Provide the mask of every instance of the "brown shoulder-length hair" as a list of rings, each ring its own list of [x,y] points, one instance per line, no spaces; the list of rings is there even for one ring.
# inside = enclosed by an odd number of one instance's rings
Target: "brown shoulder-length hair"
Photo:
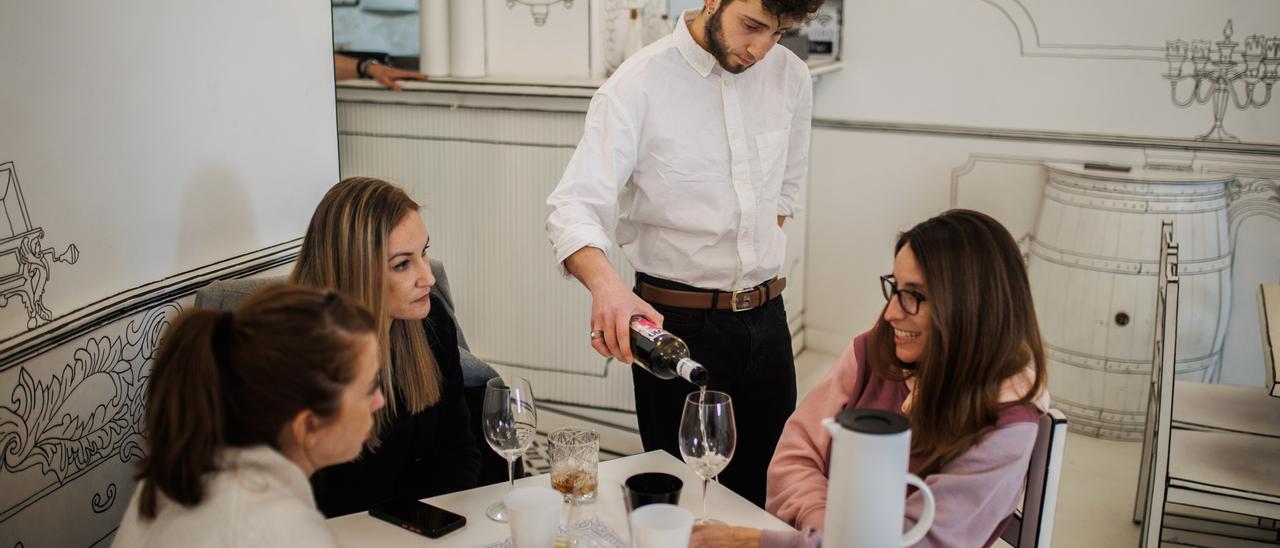
[[[289,281],[304,286],[334,288],[368,308],[377,322],[382,367],[380,377],[387,404],[377,414],[374,430],[379,432],[386,427],[402,404],[409,413],[416,413],[438,402],[441,396],[441,376],[421,321],[392,320],[384,301],[389,237],[392,230],[406,215],[417,215],[420,206],[400,188],[380,179],[365,177],[352,177],[340,181],[327,192],[313,214]]]
[[[1015,240],[1001,224],[985,214],[969,210],[953,209],[919,224],[899,236],[894,253],[909,245],[925,278],[927,301],[931,311],[928,342],[918,363],[905,365],[896,358],[892,327],[881,314],[869,337],[868,356],[873,372],[883,378],[900,381],[911,375],[916,378],[913,401],[907,414],[912,426],[912,454],[923,459],[919,472],[922,476],[933,473],[977,443],[996,423],[1000,410],[1010,405],[1029,405],[1041,393],[1047,381],[1044,352],[1025,266]],[[1020,401],[999,403],[1003,382],[1030,367],[1036,377]]]
[[[360,305],[333,292],[277,284],[257,291],[231,313],[197,309],[182,313],[165,332],[148,380],[145,422],[149,451],[140,464],[138,479],[143,480],[139,503],[140,514],[148,520],[158,515],[157,492],[188,508],[201,502],[205,494],[205,476],[218,468],[217,453],[222,447],[277,446],[282,430],[298,413],[309,409],[322,419],[333,417],[340,411],[342,389],[356,377],[354,362],[374,329],[373,317]]]

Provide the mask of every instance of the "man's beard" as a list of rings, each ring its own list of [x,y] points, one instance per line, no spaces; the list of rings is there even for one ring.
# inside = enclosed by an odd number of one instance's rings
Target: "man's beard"
[[[722,14],[731,1],[727,0],[722,2],[715,12],[708,20],[705,25],[704,32],[706,38],[708,51],[723,69],[731,73],[737,74],[741,73],[751,66],[732,63],[726,47],[721,20]]]

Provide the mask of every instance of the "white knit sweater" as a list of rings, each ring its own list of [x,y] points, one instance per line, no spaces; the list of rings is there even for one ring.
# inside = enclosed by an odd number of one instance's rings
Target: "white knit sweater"
[[[154,520],[141,519],[138,496],[143,482],[138,485],[113,542],[113,547],[171,546],[213,547],[275,547],[290,546],[331,547],[336,545],[323,517],[316,508],[309,482],[298,466],[270,447],[258,447],[222,450],[220,470],[208,478],[204,500],[193,508],[186,508],[158,493],[158,514]]]

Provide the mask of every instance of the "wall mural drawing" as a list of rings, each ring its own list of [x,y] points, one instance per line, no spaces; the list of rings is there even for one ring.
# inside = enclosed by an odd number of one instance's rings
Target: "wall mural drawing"
[[[1170,82],[1171,101],[1179,108],[1187,108],[1194,103],[1202,105],[1212,101],[1214,124],[1210,130],[1195,139],[1203,141],[1239,142],[1238,138],[1226,131],[1222,122],[1231,103],[1239,110],[1264,107],[1271,99],[1273,84],[1280,79],[1280,38],[1255,34],[1245,38],[1243,51],[1235,51],[1241,44],[1232,40],[1233,24],[1229,18],[1223,31],[1223,39],[1216,42],[1198,39],[1188,42],[1180,38],[1166,42],[1166,57],[1169,70],[1162,76]],[[1186,100],[1178,100],[1178,84],[1185,80],[1195,81]],[[1260,98],[1255,93],[1260,82],[1266,88]],[[1187,59],[1192,61],[1192,71],[1184,71]]]
[[[74,244],[69,245],[61,254],[42,245],[41,240],[44,236],[44,228],[33,225],[19,185],[14,162],[0,163],[0,209],[3,213],[4,222],[0,224],[0,308],[5,307],[14,297],[23,304],[28,316],[27,327],[31,329],[53,320],[53,313],[45,305],[43,301],[47,283],[51,278],[51,261],[69,264],[76,264],[80,252]]]
[[[1125,44],[1069,43],[1048,42],[1044,40],[1032,12],[1019,0],[980,0],[999,10],[1013,26],[1017,34],[1020,52],[1023,57],[1030,57],[1153,61],[1161,60],[1159,47]]]
[[[1232,20],[1228,18],[1221,40],[1194,39],[1189,41],[1178,38],[1166,41],[1165,47],[1125,44],[1085,43],[1050,43],[1043,40],[1041,30],[1028,0],[978,0],[999,10],[1016,30],[1021,57],[1038,57],[1150,62],[1158,61],[1167,63],[1168,68],[1161,76],[1170,82],[1170,99],[1176,107],[1185,109],[1197,104],[1212,104],[1214,123],[1208,131],[1195,137],[1197,141],[1224,142],[1241,142],[1238,138],[1224,129],[1223,120],[1230,106],[1243,111],[1262,108],[1270,102],[1273,85],[1280,80],[1280,36],[1255,34],[1245,37],[1243,43],[1232,40],[1234,32]],[[1178,88],[1183,81],[1189,81],[1182,91]]]
[[[100,494],[96,492],[93,496],[91,503],[91,507],[95,513],[102,513],[108,510],[113,505],[116,500],[117,487],[115,483],[110,483],[104,492]]]
[[[90,338],[73,352],[73,360],[47,379],[38,379],[24,366],[7,402],[0,398],[0,478],[16,497],[4,497],[7,507],[0,506],[0,526],[19,515],[22,510],[67,485],[94,468],[114,458],[125,464],[139,459],[145,455],[144,427],[145,401],[153,355],[157,351],[162,334],[182,310],[178,303],[168,303],[151,309],[128,323],[121,335]],[[117,486],[112,482],[102,493],[94,493],[89,506],[94,513],[106,512],[117,499]]]

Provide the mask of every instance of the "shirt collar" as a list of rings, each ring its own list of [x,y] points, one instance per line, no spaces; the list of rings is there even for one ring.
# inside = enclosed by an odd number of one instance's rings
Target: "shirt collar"
[[[717,65],[715,58],[694,40],[689,30],[689,24],[697,15],[700,9],[691,9],[683,12],[680,18],[681,24],[675,25],[674,38],[677,48],[685,59],[695,71],[705,79]]]

